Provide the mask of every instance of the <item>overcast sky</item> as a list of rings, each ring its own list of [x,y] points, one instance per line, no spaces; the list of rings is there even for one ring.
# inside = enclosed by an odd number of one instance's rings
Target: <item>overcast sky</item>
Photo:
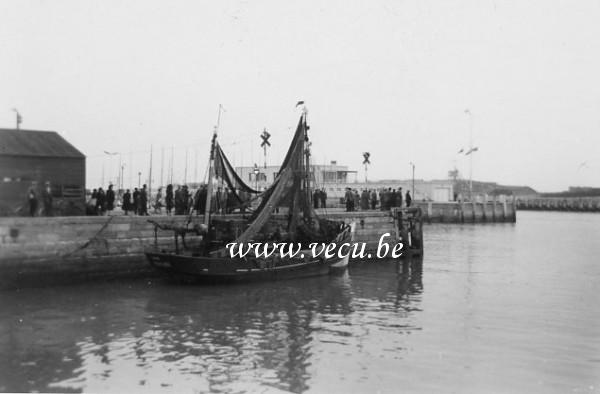
[[[272,165],[281,162],[300,112],[293,105],[303,99],[308,107],[314,158],[320,163],[335,160],[359,171],[358,179],[363,179],[362,151],[371,152],[370,179],[410,178],[410,161],[416,164],[416,178],[443,179],[454,166],[469,177],[469,158],[456,152],[469,145],[469,121],[473,127],[473,145],[480,149],[473,155],[473,179],[533,187],[540,191],[564,190],[571,185],[600,186],[600,1],[396,1],[87,1],[0,1],[0,127],[14,127],[14,106],[23,116],[22,128],[57,131],[88,156],[88,186],[96,186],[105,170],[105,179],[116,179],[118,156],[108,156],[102,152],[121,152],[126,186],[131,178],[137,187],[137,173],[142,171],[142,182],[148,175],[150,144],[154,149],[155,182],[159,178],[163,149],[165,178],[172,146],[175,153],[175,181],[183,180],[186,150],[188,154],[187,181],[204,178],[210,138],[220,103],[226,109],[221,118],[221,142],[235,165],[262,163],[259,134],[265,126],[272,135],[268,161]]]

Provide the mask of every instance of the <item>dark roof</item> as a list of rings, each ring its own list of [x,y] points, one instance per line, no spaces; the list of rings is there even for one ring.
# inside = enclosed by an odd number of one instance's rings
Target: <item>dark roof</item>
[[[85,158],[85,156],[56,132],[50,131],[20,130],[12,129],[0,129],[0,155],[23,156],[52,157],[75,158]]]

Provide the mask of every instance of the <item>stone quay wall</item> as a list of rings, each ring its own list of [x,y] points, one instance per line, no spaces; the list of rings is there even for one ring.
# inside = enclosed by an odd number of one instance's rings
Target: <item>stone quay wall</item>
[[[0,288],[12,288],[22,286],[68,283],[95,278],[110,278],[152,274],[152,270],[144,257],[144,250],[155,245],[155,227],[149,220],[173,226],[185,226],[186,216],[162,216],[146,217],[132,216],[42,217],[22,217],[0,218]],[[506,204],[436,203],[417,203],[422,209],[425,222],[470,223],[502,221],[515,222],[514,207]],[[365,242],[367,251],[376,250],[381,236],[387,232],[394,236],[393,220],[389,211],[370,211],[344,212],[339,209],[319,210],[321,215],[334,220],[356,221],[355,242]],[[169,231],[158,231],[156,239],[160,247],[173,248],[173,233]],[[190,226],[203,222],[203,216],[192,216]],[[228,219],[239,219],[240,215],[227,215]]]

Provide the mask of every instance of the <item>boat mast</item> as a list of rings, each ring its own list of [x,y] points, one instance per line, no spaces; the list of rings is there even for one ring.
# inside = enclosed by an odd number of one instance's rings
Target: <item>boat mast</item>
[[[305,157],[305,170],[304,179],[305,185],[305,202],[310,206],[305,209],[304,212],[305,219],[311,220],[311,211],[310,207],[312,194],[310,184],[310,149],[311,143],[308,137],[308,130],[309,128],[307,124],[307,111],[305,107],[303,110],[303,119],[304,139],[305,147],[304,151]]]
[[[209,174],[208,179],[206,200],[204,218],[204,223],[208,228],[210,221],[210,213],[212,197],[213,182],[214,172],[214,158],[215,154],[216,142],[218,131],[220,124],[221,111],[223,108],[221,104],[219,104],[219,108],[218,115],[217,124],[214,129],[211,145],[209,164]]]

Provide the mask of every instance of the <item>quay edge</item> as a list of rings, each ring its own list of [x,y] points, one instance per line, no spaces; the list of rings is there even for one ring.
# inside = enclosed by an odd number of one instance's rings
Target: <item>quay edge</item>
[[[100,278],[109,279],[153,274],[143,254],[145,248],[154,243],[155,237],[154,225],[147,221],[151,219],[177,226],[184,225],[187,216],[82,216],[76,217],[10,217],[0,218],[0,289],[68,283]],[[500,203],[420,203],[414,204],[422,209],[424,222],[465,223],[516,222],[514,204]],[[346,220],[353,219],[357,224],[355,242],[366,242],[368,250],[375,250],[382,234],[388,232],[394,234],[393,220],[389,211],[368,211],[346,212],[339,209],[317,210],[322,215],[333,219]],[[173,240],[171,232],[159,232],[156,239],[159,245],[170,246]],[[191,225],[203,222],[203,216],[193,216]],[[232,218],[240,215],[227,215]]]

